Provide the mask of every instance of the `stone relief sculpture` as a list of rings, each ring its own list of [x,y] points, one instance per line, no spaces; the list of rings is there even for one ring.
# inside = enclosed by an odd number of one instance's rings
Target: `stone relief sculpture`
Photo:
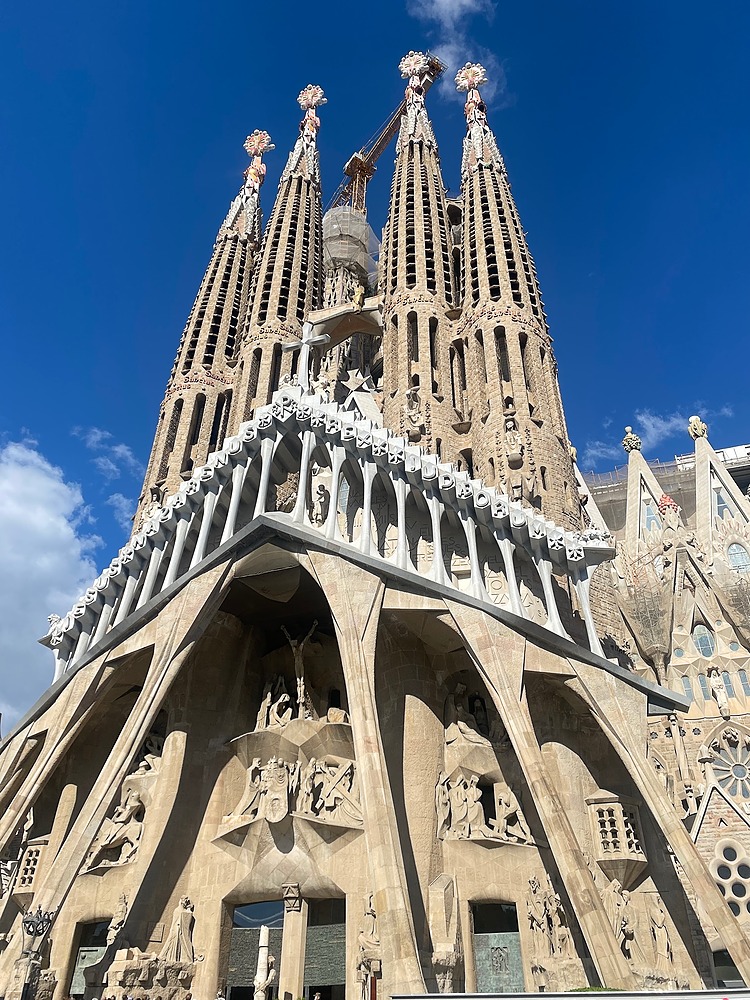
[[[306,692],[304,676],[304,653],[305,647],[312,637],[318,625],[317,618],[306,635],[300,639],[294,639],[283,625],[281,629],[287,640],[292,650],[294,661],[295,676],[297,681],[297,718],[312,718],[312,706]]]
[[[620,924],[619,933],[621,950],[627,959],[640,967],[646,967],[646,958],[638,938],[638,927],[630,892],[623,890],[621,895],[622,903],[620,910]]]
[[[670,935],[667,923],[667,916],[660,896],[656,895],[649,908],[649,915],[652,941],[656,959],[656,970],[666,977],[671,977],[673,973],[673,953]]]
[[[721,716],[725,719],[729,719],[731,716],[727,694],[724,682],[720,672],[717,666],[710,666],[707,678],[711,692],[717,704]]]
[[[133,773],[139,776],[158,772],[160,766],[164,745],[164,738],[156,734],[151,733],[146,739],[143,747],[141,751],[141,759],[136,769]]]
[[[443,720],[445,729],[445,741],[447,745],[462,741],[491,747],[490,739],[479,732],[476,718],[468,710],[464,705],[463,700],[467,688],[459,682],[456,686],[454,693],[447,696],[444,702]]]
[[[336,825],[361,827],[362,816],[355,762],[348,760],[320,760],[312,757],[304,766],[301,761],[290,762],[273,756],[264,766],[256,756],[248,770],[246,787],[239,805],[224,819],[228,821],[242,819],[249,823],[265,818],[270,823],[278,823],[292,812],[298,816]]]
[[[120,896],[117,908],[111,919],[108,929],[106,939],[107,946],[114,944],[118,938],[125,924],[127,918],[128,908],[128,897],[124,894]]]
[[[548,874],[544,888],[536,876],[529,879],[529,893],[527,897],[527,915],[532,936],[534,957],[540,970],[547,972],[543,964],[545,959],[554,958],[558,961],[575,959],[575,952],[568,922],[560,896],[554,889]]]
[[[517,798],[505,782],[495,783],[493,787],[497,816],[487,821],[478,775],[472,774],[467,777],[459,770],[451,777],[441,770],[436,784],[435,801],[438,838],[443,840],[464,839],[499,841],[512,844],[529,844],[533,842],[530,831],[521,811]]]
[[[290,696],[286,689],[284,678],[277,674],[273,679],[266,684],[257,717],[255,731],[261,731],[269,729],[283,729],[293,717],[295,710]]]
[[[697,415],[694,415],[689,418],[688,425],[688,432],[693,440],[696,440],[707,436],[708,428],[706,423]]]
[[[635,908],[631,893],[623,889],[619,880],[614,879],[600,889],[600,896],[614,933],[624,956],[638,968],[647,969],[650,964],[646,956],[640,936]]]
[[[407,434],[411,440],[418,440],[421,434],[425,430],[424,418],[421,407],[418,388],[413,386],[406,391],[405,396],[404,416],[406,426]]]
[[[324,484],[320,483],[316,487],[315,494],[312,503],[310,518],[313,523],[319,526],[325,525],[330,507],[330,491]]]
[[[124,783],[121,792],[120,804],[116,808],[111,818],[105,819],[92,847],[84,870],[89,871],[96,867],[123,865],[130,861],[137,851],[142,833],[145,810],[145,806],[140,794],[135,788]]]
[[[183,896],[174,911],[169,932],[159,957],[162,962],[173,963],[192,964],[195,960],[192,936],[194,920],[194,906],[188,896]]]
[[[533,838],[523,815],[517,798],[511,788],[505,782],[494,785],[497,816],[495,822],[497,830],[497,834],[501,839],[519,843],[531,843]]]

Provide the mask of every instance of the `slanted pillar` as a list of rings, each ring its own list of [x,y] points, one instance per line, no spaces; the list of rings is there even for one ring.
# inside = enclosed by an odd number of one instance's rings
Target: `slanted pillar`
[[[344,574],[339,557],[311,550],[307,553],[312,570],[330,604],[346,683],[362,802],[365,841],[383,956],[383,995],[425,993],[426,989],[421,967],[394,805],[382,742],[375,692],[375,655],[379,615],[385,589],[384,580],[349,563]]]
[[[602,983],[612,989],[633,990],[636,982],[613,931],[554,781],[545,764],[527,705],[522,697],[523,673],[526,642],[525,638],[482,612],[447,599],[446,604],[484,681],[504,724],[528,786],[578,922]]]

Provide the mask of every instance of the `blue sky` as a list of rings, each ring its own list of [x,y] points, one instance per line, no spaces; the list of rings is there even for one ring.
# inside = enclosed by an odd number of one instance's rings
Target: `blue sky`
[[[618,443],[628,422],[641,432],[648,459],[688,451],[687,416],[702,412],[717,448],[750,441],[747,383],[747,304],[750,150],[747,43],[750,5],[739,0],[719,4],[543,0],[390,0],[374,5],[220,2],[41,3],[5,6],[0,16],[3,37],[0,181],[4,195],[0,266],[0,304],[6,372],[0,409],[0,653],[0,708],[9,720],[49,682],[47,652],[32,646],[50,611],[63,612],[124,541],[126,517],[138,492],[166,379],[215,235],[247,162],[241,143],[254,128],[266,128],[276,143],[263,193],[266,215],[300,116],[295,96],[307,82],[321,83],[328,97],[320,137],[325,200],[335,190],[344,161],[374,133],[403,93],[397,63],[409,48],[433,48],[455,69],[468,59],[484,61],[493,84],[484,91],[538,269],[556,350],[569,429],[584,468],[608,469],[624,459]],[[428,96],[448,188],[458,191],[463,104],[449,84]],[[388,150],[369,189],[369,218],[376,231],[383,226],[393,156]]]

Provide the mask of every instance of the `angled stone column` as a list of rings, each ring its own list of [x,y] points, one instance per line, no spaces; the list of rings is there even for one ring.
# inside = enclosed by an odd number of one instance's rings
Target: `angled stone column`
[[[35,893],[35,903],[45,910],[57,912],[65,900],[107,812],[113,802],[136,753],[143,743],[161,707],[174,680],[191,654],[196,642],[206,629],[224,596],[230,566],[228,562],[212,568],[192,582],[162,612],[162,620],[157,624],[154,654],[145,683],[136,701],[127,724],[121,731],[103,768],[44,881]],[[5,993],[7,1000],[21,1000],[12,990]]]
[[[659,777],[647,761],[642,746],[637,745],[633,737],[633,729],[616,699],[606,696],[606,685],[611,681],[603,676],[598,676],[596,668],[580,663],[574,663],[581,682],[578,692],[590,706],[596,720],[630,775],[684,871],[696,895],[721,938],[746,983],[750,982],[750,943],[739,922],[731,913],[708,868],[700,856],[676,809],[668,797]],[[603,701],[606,697],[607,710],[605,714],[597,702],[597,698]]]
[[[0,848],[4,847],[26,815],[45,785],[47,779],[75,740],[94,706],[96,693],[102,686],[109,650],[71,677],[63,692],[58,697],[48,730],[38,722],[33,723],[30,735],[18,738],[18,752],[11,757],[12,765],[2,777],[0,784]],[[42,751],[19,787],[14,781],[6,780],[22,762],[27,743],[35,738],[34,733],[38,730],[44,742]]]
[[[505,726],[522,770],[580,927],[603,985],[614,989],[633,990],[637,985],[614,935],[569,819],[564,809],[553,780],[546,767],[527,706],[522,699],[523,672],[526,640],[499,622],[476,610],[447,599],[446,604],[485,683]]]
[[[375,693],[375,655],[379,617],[385,586],[381,578],[351,564],[343,568],[339,557],[311,550],[307,553],[311,566],[329,603],[336,631],[348,696],[361,794],[366,844],[383,953],[383,995],[425,993],[426,988],[419,960],[403,858],[379,725]]]

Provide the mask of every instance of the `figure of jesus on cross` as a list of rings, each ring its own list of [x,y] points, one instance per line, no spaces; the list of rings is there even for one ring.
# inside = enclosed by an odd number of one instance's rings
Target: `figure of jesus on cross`
[[[318,625],[318,620],[315,620],[306,636],[301,639],[293,639],[284,625],[280,627],[288,641],[293,653],[295,673],[297,681],[297,718],[302,719],[306,718],[307,698],[304,676],[304,648],[313,635]]]

